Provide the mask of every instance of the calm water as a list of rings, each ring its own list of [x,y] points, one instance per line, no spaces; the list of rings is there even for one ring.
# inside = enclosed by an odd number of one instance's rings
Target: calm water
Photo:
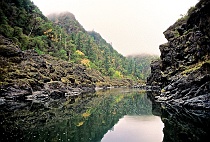
[[[147,97],[145,93],[141,93],[141,90],[119,89],[114,89],[106,91],[98,91],[93,94],[85,94],[76,98],[69,98],[61,100],[53,100],[42,104],[34,102],[28,104],[28,108],[12,112],[1,112],[1,124],[0,128],[1,132],[1,136],[0,141],[10,141],[45,142],[54,142],[59,141],[68,142],[66,141],[75,142],[142,142],[161,142],[163,139],[163,124],[160,117],[152,115],[152,106],[151,102]]]
[[[172,107],[165,106],[163,110],[159,109],[161,108],[159,104],[152,104],[150,100],[148,99],[146,94],[139,90],[121,89],[114,89],[106,91],[99,91],[95,93],[85,94],[78,97],[65,98],[57,100],[49,100],[45,102],[25,102],[26,108],[24,109],[13,111],[7,111],[0,109],[0,134],[1,132],[0,142],[69,142],[142,142],[191,142],[204,141],[209,135],[210,130],[209,117],[198,117],[194,116],[195,112],[190,113],[176,110]],[[200,109],[199,114],[203,113]],[[153,114],[158,115],[160,116],[154,116]]]
[[[120,119],[118,123],[114,126],[112,130],[110,130],[106,133],[102,139],[102,142],[162,142],[163,138],[163,132],[162,134],[163,124],[158,116],[157,117],[150,115],[138,115],[134,116],[126,115],[124,117]]]

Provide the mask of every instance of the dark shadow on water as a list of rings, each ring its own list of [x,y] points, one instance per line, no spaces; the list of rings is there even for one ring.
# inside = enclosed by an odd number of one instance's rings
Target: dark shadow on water
[[[209,141],[210,131],[210,110],[196,110],[192,108],[191,109],[187,108],[184,108],[180,106],[177,106],[168,102],[160,103],[155,102],[154,100],[154,96],[156,96],[155,92],[148,92],[147,94],[153,102],[152,106],[153,114],[156,115],[161,116],[161,119],[164,124],[164,128],[163,131],[164,135],[163,142],[205,142]]]

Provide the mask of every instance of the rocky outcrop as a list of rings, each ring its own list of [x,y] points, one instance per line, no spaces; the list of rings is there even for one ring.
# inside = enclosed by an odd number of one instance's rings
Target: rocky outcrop
[[[148,85],[157,86],[161,86],[162,82],[161,69],[161,61],[159,60],[155,61],[154,60],[151,64],[151,73],[149,77],[147,79],[147,83]]]
[[[79,95],[82,93],[95,91],[96,87],[104,89],[105,88],[113,87],[132,86],[134,82],[130,79],[111,79],[103,75],[99,71],[92,69],[88,68],[82,65],[69,62],[53,57],[47,54],[43,55],[39,55],[36,51],[32,50],[27,50],[23,51],[9,39],[4,37],[5,36],[0,35],[0,107],[4,109],[15,109],[24,107],[27,105],[26,101],[30,101],[41,102],[41,103],[50,101],[52,99],[54,100],[69,97],[74,97]]]
[[[153,62],[151,65],[152,71],[150,76],[147,81],[148,85],[159,85],[162,89],[160,94],[156,96],[156,100],[163,102],[169,102],[178,105],[191,108],[204,109],[210,109],[210,44],[210,1],[205,0],[201,0],[195,7],[190,8],[187,14],[176,22],[176,23],[168,28],[164,33],[165,36],[168,41],[167,43],[160,45],[161,57],[160,61]]]
[[[96,80],[89,74],[84,66],[72,63],[58,59],[48,55],[39,55],[33,50],[21,51],[19,47],[15,45],[12,41],[8,39],[3,36],[0,36],[0,104],[1,108],[12,108],[12,104],[15,105],[14,109],[20,107],[25,107],[21,103],[18,105],[19,102],[28,100],[45,101],[49,99],[58,99],[63,98],[66,96],[72,96],[77,95],[84,92],[95,91],[95,84]]]

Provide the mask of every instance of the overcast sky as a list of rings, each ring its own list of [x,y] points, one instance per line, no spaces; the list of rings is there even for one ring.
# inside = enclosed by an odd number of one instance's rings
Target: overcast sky
[[[167,41],[164,37],[163,32],[179,18],[181,14],[186,14],[186,13],[190,7],[195,5],[199,0],[32,0],[40,9],[45,15],[50,13],[57,12],[68,11],[74,14],[76,18],[87,31],[93,30],[101,34],[101,35],[108,43],[112,43],[113,47],[120,53],[124,55],[137,54],[145,53],[154,54],[160,54],[159,49],[159,45],[164,43]]]

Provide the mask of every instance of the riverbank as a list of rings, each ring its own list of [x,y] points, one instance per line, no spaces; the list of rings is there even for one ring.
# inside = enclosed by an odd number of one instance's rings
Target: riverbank
[[[27,50],[23,51],[9,39],[4,37],[5,36],[0,35],[0,100],[0,107],[3,108],[20,109],[25,106],[23,102],[28,100],[39,101],[46,101],[50,99],[61,99],[70,96],[76,96],[83,93],[88,92],[94,92],[96,87],[105,88],[112,87],[133,86],[133,81],[129,79],[111,79],[108,77],[102,75],[99,71],[92,69],[86,67],[82,65],[69,62],[53,57],[49,55],[40,55],[33,50]]]

